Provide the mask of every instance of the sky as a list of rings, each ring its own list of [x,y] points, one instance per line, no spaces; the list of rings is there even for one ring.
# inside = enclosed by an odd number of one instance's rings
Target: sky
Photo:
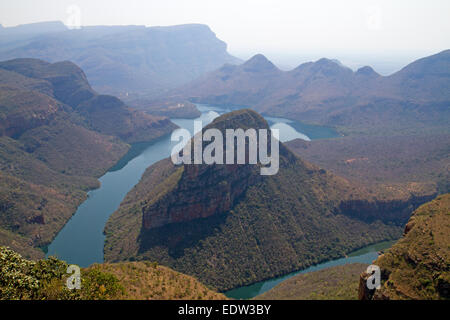
[[[286,0],[145,0],[0,0],[0,24],[6,27],[35,22],[60,20],[66,24],[80,23],[82,25],[130,25],[163,26],[190,23],[201,23],[209,25],[219,38],[227,43],[230,53],[245,59],[257,53],[265,54],[281,67],[290,68],[305,60],[312,60],[322,57],[337,58],[351,67],[366,64],[378,64],[378,69],[392,69],[418,58],[450,48],[450,0],[316,0],[312,1]]]

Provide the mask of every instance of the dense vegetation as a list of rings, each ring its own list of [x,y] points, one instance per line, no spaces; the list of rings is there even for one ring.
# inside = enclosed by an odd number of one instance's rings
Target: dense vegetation
[[[423,205],[414,212],[406,227],[404,236],[390,249],[373,263],[381,268],[381,288],[373,292],[369,292],[364,286],[366,274],[362,275],[360,290],[360,298],[369,299],[450,299],[450,194],[438,196],[435,200]]]
[[[44,252],[38,248],[45,248],[85,199],[87,190],[99,187],[96,178],[102,175],[120,159],[129,149],[128,143],[139,141],[149,141],[169,132],[175,127],[169,120],[144,114],[127,107],[117,98],[98,95],[90,86],[82,70],[70,62],[64,62],[52,64],[43,61],[31,59],[18,59],[0,63],[0,245],[7,245],[27,257],[41,258]]]
[[[97,268],[93,268],[89,270],[83,270],[81,277],[81,290],[69,290],[66,285],[66,281],[70,274],[66,273],[68,267],[67,263],[52,257],[46,260],[32,261],[24,259],[17,253],[4,247],[0,247],[0,269],[2,277],[0,279],[0,299],[7,300],[22,300],[26,299],[41,300],[50,300],[63,299],[68,300],[91,299],[102,299],[115,298],[125,290],[114,275],[103,272]]]
[[[256,300],[358,300],[359,278],[360,274],[367,269],[368,265],[357,263],[340,266],[332,267],[317,271],[297,275],[284,281],[272,289],[254,298]]]
[[[346,181],[298,158],[280,144],[280,170],[275,176],[259,177],[259,171],[243,166],[232,172],[243,175],[239,185],[231,189],[230,193],[245,186],[245,191],[232,205],[230,209],[197,219],[170,222],[166,225],[148,230],[142,226],[143,212],[149,215],[158,208],[178,208],[182,202],[183,212],[189,212],[191,207],[200,210],[204,195],[209,194],[216,204],[222,201],[220,194],[230,182],[225,174],[227,165],[218,165],[207,168],[191,168],[186,164],[183,171],[173,166],[170,160],[164,160],[148,168],[138,185],[132,189],[116,212],[111,217],[106,227],[105,259],[109,261],[132,259],[157,261],[184,273],[194,275],[203,282],[220,290],[225,290],[287,273],[327,260],[340,257],[353,250],[378,241],[397,238],[401,232],[401,224],[406,220],[397,221],[395,214],[376,219],[366,219],[363,209],[358,216],[349,217],[343,212],[335,212],[336,207],[345,199],[368,197],[361,189],[355,188]],[[227,128],[260,119],[260,124],[266,121],[253,111],[239,110],[219,117],[209,126],[214,127],[223,125]],[[226,193],[222,196],[233,198],[232,194]],[[184,190],[186,185],[190,186],[189,190]],[[190,196],[186,200],[186,191]]]
[[[226,299],[223,295],[214,292],[199,283],[196,279],[179,273],[151,262],[95,265],[81,271],[81,289],[68,290],[66,283],[70,274],[67,273],[68,263],[52,257],[45,260],[31,261],[25,259],[15,252],[5,247],[0,247],[0,300],[81,300],[140,299]]]

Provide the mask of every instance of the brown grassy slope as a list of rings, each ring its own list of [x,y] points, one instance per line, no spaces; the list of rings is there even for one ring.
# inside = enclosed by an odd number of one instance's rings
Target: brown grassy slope
[[[167,119],[151,116],[129,108],[116,98],[97,95],[91,88],[82,70],[71,62],[51,63],[33,59],[18,59],[0,63],[0,213],[1,245],[8,245],[27,257],[42,257],[43,252],[39,253],[32,248],[47,246],[86,197],[86,191],[99,186],[97,179],[118,161],[130,147],[124,142],[150,141],[171,131],[175,126]],[[85,103],[83,111],[76,109],[81,102]]]
[[[354,263],[341,266],[332,267],[321,270],[298,275],[284,281],[270,290],[254,298],[254,300],[358,300],[358,282],[360,273],[367,269],[367,264]]]
[[[28,257],[36,257],[36,254],[28,255],[33,249],[23,247],[23,252],[19,247],[26,244],[35,247],[42,247],[49,243],[75,211],[77,206],[85,199],[87,190],[98,187],[96,177],[100,176],[126,153],[128,146],[115,137],[107,136],[88,129],[81,124],[81,120],[75,115],[70,114],[70,108],[51,97],[38,92],[7,86],[1,86],[0,92],[0,225],[5,229],[1,244],[9,245]],[[14,233],[23,241],[16,241],[14,237],[8,238]]]
[[[353,182],[361,184],[382,194],[396,193],[405,194],[412,192],[419,194],[431,194],[437,192],[448,192],[450,177],[450,135],[429,135],[416,136],[368,137],[347,137],[329,140],[317,140],[309,142],[298,139],[285,143],[289,148],[301,157],[322,167],[348,179]]]
[[[122,286],[126,290],[116,298],[119,299],[146,300],[173,300],[177,299],[190,300],[223,300],[227,298],[224,295],[213,291],[202,284],[196,278],[182,274],[171,269],[151,262],[126,262],[122,263],[109,264],[109,263],[94,265],[88,269],[98,268],[99,270],[116,276]]]
[[[55,171],[77,177],[100,177],[122,157],[128,150],[129,146],[115,137],[103,135],[67,121],[61,121],[50,125],[31,130],[22,135],[19,141],[24,143],[25,150],[31,151],[32,155],[43,162]]]
[[[0,85],[7,85],[22,89],[34,90],[40,92],[49,96],[53,96],[53,90],[52,85],[48,81],[40,79],[35,79],[27,77],[15,72],[2,69],[0,69]]]
[[[127,107],[122,101],[115,97],[97,94],[91,87],[83,71],[76,65],[69,61],[56,62],[52,64],[41,60],[33,59],[16,59],[0,62],[0,69],[19,74],[26,77],[45,82],[51,85],[51,92],[43,91],[41,93],[48,95],[73,108],[83,119],[90,129],[108,135],[116,136],[129,143],[150,141],[170,132],[176,127],[167,118],[157,117]],[[17,77],[9,77],[17,85]],[[39,89],[35,85],[34,90]]]
[[[76,210],[77,206],[85,200],[87,190],[98,187],[98,181],[94,178],[101,175],[118,160],[126,151],[128,147],[124,144],[110,137],[104,136],[68,122],[62,122],[49,126],[42,126],[29,130],[16,140],[6,136],[0,137],[0,223],[2,227],[28,239],[27,243],[33,246],[43,246],[49,243]],[[26,248],[22,251],[11,243],[15,241],[12,237],[10,243],[4,238],[0,244],[9,245],[28,257]]]
[[[33,91],[9,85],[0,85],[0,135],[5,135],[14,137],[18,137],[27,130],[50,123],[58,115],[64,113],[65,109],[63,104],[51,97],[36,91]]]
[[[85,194],[80,190],[75,190],[71,191],[38,185],[18,179],[12,176],[0,173],[0,227],[10,231],[3,234],[1,244],[10,246],[28,258],[29,249],[20,250],[19,244],[28,245],[34,247],[41,247],[48,244],[71,216],[78,206],[85,198]],[[8,240],[8,236],[14,234],[25,241],[18,241],[13,237]]]
[[[87,122],[92,129],[108,135],[114,135],[129,143],[144,142],[152,140],[162,136],[177,127],[167,118],[153,115],[137,110],[132,109],[126,106],[122,101],[115,97],[104,95],[98,95],[89,100],[84,102],[77,106],[77,111],[81,116],[85,118]]]
[[[405,229],[405,235],[390,249],[373,263],[381,268],[382,283],[381,288],[376,290],[374,294],[368,293],[364,286],[364,280],[367,275],[363,273],[360,288],[360,298],[387,299],[450,299],[450,193],[438,197],[432,201],[423,205],[415,211]]]
[[[0,227],[0,243],[2,244],[7,243],[9,247],[13,250],[17,252],[23,252],[23,255],[29,258],[29,259],[36,260],[44,258],[44,254],[42,250],[33,247],[31,241],[25,237],[19,235],[8,230],[4,229]]]

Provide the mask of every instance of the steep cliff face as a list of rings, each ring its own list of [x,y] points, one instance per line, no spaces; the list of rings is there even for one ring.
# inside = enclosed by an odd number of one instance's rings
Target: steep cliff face
[[[379,289],[369,290],[366,285],[369,275],[365,272],[360,275],[359,298],[363,300],[398,299],[450,299],[450,193],[438,197],[434,200],[423,205],[415,211],[405,228],[404,235],[394,246],[372,263],[379,266],[381,270],[381,285]]]
[[[179,179],[174,178],[172,189],[160,198],[152,201],[143,208],[143,226],[147,229],[159,227],[167,224],[185,222],[200,218],[206,218],[213,215],[228,212],[243,195],[249,186],[254,184],[261,179],[257,166],[247,164],[243,165],[233,164],[226,165],[188,164],[183,164],[182,168],[178,169],[175,175],[179,175]],[[225,138],[225,129],[251,128],[258,129],[270,129],[266,121],[254,112],[249,110],[234,112],[231,122],[229,116],[225,116],[218,119],[212,124],[203,129],[203,133],[210,128],[220,129]],[[208,144],[203,142],[204,147]],[[226,161],[224,152],[224,163]],[[238,152],[235,147],[235,154]]]
[[[406,222],[413,211],[422,204],[433,199],[437,195],[433,193],[433,195],[419,196],[412,195],[405,199],[392,199],[384,200],[370,199],[372,200],[364,199],[343,199],[335,211],[336,212],[355,218],[362,219],[369,222],[378,220],[389,221],[400,225]]]
[[[213,215],[225,213],[231,209],[251,184],[255,183],[258,178],[247,166],[234,165],[224,166],[218,170],[215,165],[210,166],[206,165],[197,166],[193,165],[186,165],[176,188],[162,199],[143,208],[143,225],[145,229],[157,228],[170,223],[180,223],[200,218],[206,218]]]

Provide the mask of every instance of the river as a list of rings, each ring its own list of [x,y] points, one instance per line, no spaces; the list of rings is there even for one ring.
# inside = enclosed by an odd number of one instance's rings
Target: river
[[[311,272],[331,267],[353,263],[358,263],[371,264],[378,256],[378,251],[389,248],[397,241],[386,241],[365,247],[351,253],[346,257],[321,263],[302,270],[298,271],[279,277],[274,278],[231,290],[224,293],[227,297],[237,299],[251,299],[271,289],[283,281],[299,274]]]
[[[119,206],[122,200],[132,187],[138,183],[145,170],[154,163],[169,156],[176,142],[171,142],[169,134],[151,143],[143,143],[135,144],[123,158],[103,176],[99,180],[102,187],[88,192],[88,199],[80,205],[76,212],[59,233],[48,247],[47,256],[55,256],[72,264],[76,264],[83,268],[95,263],[103,263],[103,249],[105,237],[103,233],[104,227],[109,217]],[[306,140],[337,137],[337,132],[327,127],[313,126],[282,118],[265,117],[272,128],[280,129],[280,141],[284,142],[297,138]],[[171,119],[175,124],[192,132],[194,128],[194,120],[201,120],[204,126],[208,124],[221,114],[236,108],[227,108],[202,105],[197,106],[202,115],[196,119]],[[280,282],[298,273],[258,283],[251,286],[236,289],[226,293],[229,297],[240,298],[250,298],[268,290]],[[328,262],[307,269],[300,272],[308,272],[331,266],[353,262],[362,262],[369,263],[376,258],[376,250],[369,247],[368,251],[355,256]]]

